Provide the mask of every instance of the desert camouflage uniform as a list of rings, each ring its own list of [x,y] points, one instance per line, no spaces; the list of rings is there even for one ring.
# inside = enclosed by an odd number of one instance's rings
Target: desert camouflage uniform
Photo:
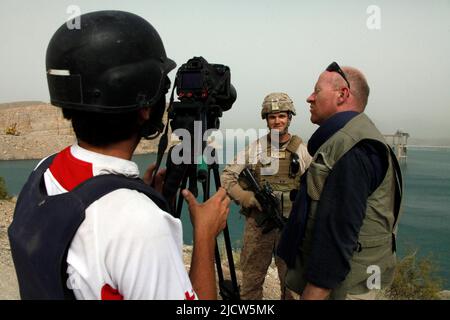
[[[263,137],[251,144],[237,156],[235,163],[227,165],[221,176],[221,183],[233,199],[239,203],[232,189],[236,190],[236,186],[243,187],[239,183],[239,175],[245,167],[250,167],[260,185],[266,181],[270,183],[275,193],[281,199],[283,216],[288,218],[292,205],[289,195],[290,191],[299,187],[299,178],[305,172],[311,161],[306,146],[299,137],[294,135],[287,142],[280,146],[272,147],[267,136]],[[246,218],[240,262],[242,271],[241,298],[245,300],[250,299],[263,299],[263,284],[276,247],[277,247],[281,231],[276,228],[265,234],[262,234],[262,228],[258,227],[255,219],[256,215],[261,214],[257,208],[244,209],[240,212],[244,214]],[[291,99],[285,93],[273,93],[265,97],[261,114],[264,120],[268,113],[273,113],[287,111],[295,116],[295,110]],[[281,299],[292,299],[292,294],[284,289],[284,282],[286,271],[286,265],[279,257],[275,256],[275,263],[277,267],[280,281]],[[299,169],[295,176],[289,177],[289,169],[292,153],[298,154]],[[279,166],[272,166],[275,162]]]

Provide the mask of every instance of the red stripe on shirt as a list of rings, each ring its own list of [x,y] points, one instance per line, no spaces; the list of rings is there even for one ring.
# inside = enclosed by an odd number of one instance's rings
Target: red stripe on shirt
[[[71,154],[70,147],[67,147],[59,153],[55,157],[49,169],[53,176],[58,182],[65,190],[70,191],[74,189],[78,185],[88,179],[93,177],[93,172],[92,163],[87,162],[80,160],[76,158]]]
[[[192,296],[188,291],[185,291],[185,300],[195,300],[195,295],[192,291]]]
[[[123,300],[123,296],[121,295],[117,289],[113,289],[110,285],[106,284],[102,287],[101,292],[101,299],[104,300]]]

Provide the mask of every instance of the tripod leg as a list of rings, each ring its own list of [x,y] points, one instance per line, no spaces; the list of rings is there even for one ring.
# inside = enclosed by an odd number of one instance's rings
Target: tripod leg
[[[239,288],[237,280],[231,243],[228,227],[228,225],[226,225],[223,231],[225,245],[231,280],[231,284],[232,288],[231,288],[232,299],[240,299]],[[212,166],[216,188],[217,191],[220,187],[220,177],[217,163]],[[216,245],[217,248],[217,242]],[[209,173],[208,176],[209,178]]]
[[[176,203],[176,205],[174,217],[179,218],[181,217],[183,201],[184,198],[181,192],[181,190],[185,189],[187,184],[188,177],[184,177],[179,189],[178,195],[178,199]]]
[[[220,252],[218,246],[217,241],[216,239],[215,246],[215,257],[217,272],[218,274],[219,286],[219,288],[224,281],[224,279],[223,272],[221,262]],[[209,199],[210,195],[210,174],[208,170],[206,179],[202,182],[203,191],[204,197],[204,202],[205,202]]]

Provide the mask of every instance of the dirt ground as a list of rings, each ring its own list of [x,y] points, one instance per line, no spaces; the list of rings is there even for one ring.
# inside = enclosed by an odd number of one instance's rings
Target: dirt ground
[[[9,201],[0,200],[0,300],[13,300],[20,299],[18,288],[17,280],[11,256],[11,252],[7,235],[7,229],[12,220],[12,215],[15,204],[15,200]]]
[[[11,256],[11,252],[7,235],[7,229],[11,222],[15,204],[15,199],[9,200],[11,201],[0,200],[0,300],[15,300],[20,299],[17,280]],[[280,295],[280,291],[278,281],[278,276],[276,270],[273,265],[269,269],[264,286],[264,299],[275,300],[279,299]],[[187,268],[189,267],[192,248],[188,246],[185,246],[184,251],[184,261]],[[225,278],[229,278],[226,266],[223,266]],[[237,269],[237,277],[240,282],[241,272]]]

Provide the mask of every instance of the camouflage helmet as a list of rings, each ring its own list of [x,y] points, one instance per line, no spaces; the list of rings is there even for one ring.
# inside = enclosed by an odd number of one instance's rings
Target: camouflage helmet
[[[293,102],[289,96],[285,93],[275,92],[277,93],[271,93],[267,95],[264,99],[262,106],[261,115],[262,119],[266,119],[268,113],[273,113],[283,112],[286,111],[292,113],[293,115],[297,115],[294,107]]]

